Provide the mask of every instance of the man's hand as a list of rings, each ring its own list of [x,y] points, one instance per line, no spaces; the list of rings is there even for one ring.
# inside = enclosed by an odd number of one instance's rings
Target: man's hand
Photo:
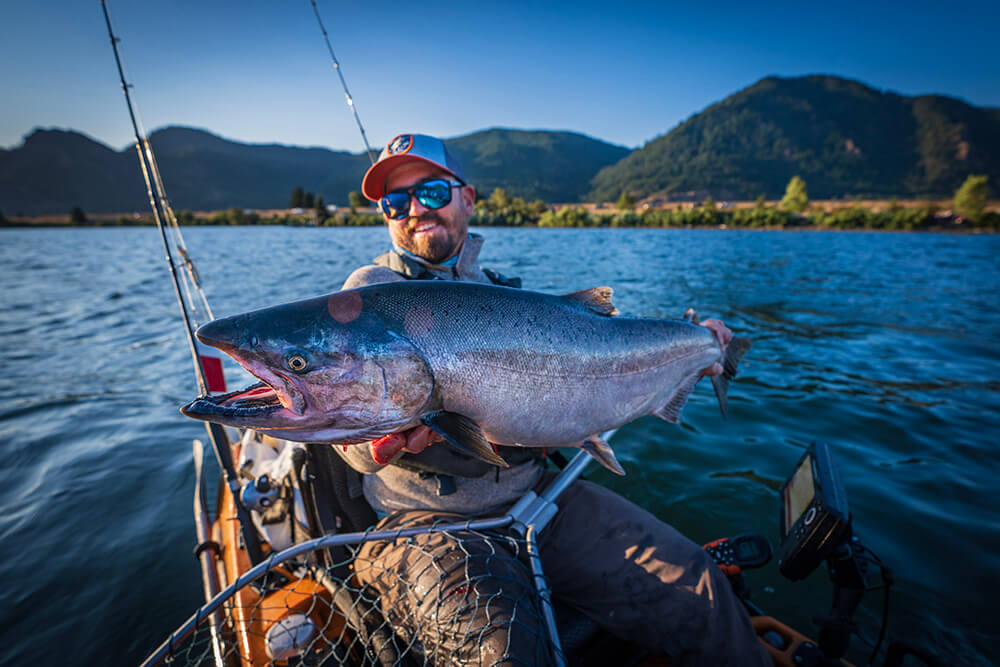
[[[382,465],[386,465],[399,451],[404,450],[411,453],[419,453],[435,442],[441,442],[443,438],[427,426],[421,425],[408,430],[391,434],[375,440],[370,443],[370,450],[373,460]]]
[[[715,334],[723,353],[733,336],[731,331],[722,321],[714,319],[707,319],[699,324],[709,329]],[[721,375],[724,371],[722,364],[716,363],[703,371],[703,376],[711,377]]]

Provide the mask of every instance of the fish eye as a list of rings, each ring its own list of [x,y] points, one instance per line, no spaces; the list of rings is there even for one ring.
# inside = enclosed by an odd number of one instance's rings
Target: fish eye
[[[304,372],[308,366],[308,362],[306,358],[302,353],[294,352],[288,355],[285,360],[288,368],[292,371],[298,373]]]

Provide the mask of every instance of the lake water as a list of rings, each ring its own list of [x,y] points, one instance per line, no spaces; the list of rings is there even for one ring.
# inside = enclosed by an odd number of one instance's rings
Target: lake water
[[[596,468],[588,474],[648,508],[699,542],[752,529],[777,538],[777,490],[811,440],[828,441],[846,486],[857,535],[892,567],[898,581],[892,593],[889,634],[933,646],[948,665],[993,665],[1000,632],[995,600],[1000,592],[1000,513],[997,509],[1000,416],[1000,236],[657,230],[487,229],[483,264],[523,279],[527,288],[563,293],[598,285],[614,286],[617,306],[626,316],[677,317],[689,306],[722,320],[755,343],[730,391],[730,420],[722,421],[708,382],[700,385],[677,426],[648,417],[623,428],[612,442],[628,474],[620,479]],[[0,232],[0,392],[0,431],[5,459],[0,471],[0,604],[3,664],[136,664],[202,603],[199,568],[193,556],[191,440],[205,437],[204,425],[181,416],[177,408],[197,394],[193,372],[157,232],[151,228],[8,230]],[[384,229],[192,228],[185,234],[217,316],[334,291],[354,267],[383,251]],[[798,585],[782,579],[773,563],[747,577],[759,606],[813,636],[812,617],[829,610],[830,586],[823,568]],[[870,593],[858,617],[870,636],[877,634],[881,594]]]

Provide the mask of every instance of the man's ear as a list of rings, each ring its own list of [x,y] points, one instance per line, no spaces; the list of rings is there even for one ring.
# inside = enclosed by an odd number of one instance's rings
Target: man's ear
[[[461,188],[461,190],[464,206],[470,211],[474,210],[475,200],[476,195],[474,187],[470,185],[466,185]]]

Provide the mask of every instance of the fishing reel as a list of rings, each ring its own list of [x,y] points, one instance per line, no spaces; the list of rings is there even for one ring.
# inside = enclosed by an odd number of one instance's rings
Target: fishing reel
[[[287,548],[300,539],[308,537],[308,527],[302,519],[305,515],[301,494],[295,481],[300,463],[296,454],[302,450],[302,445],[277,440],[247,429],[241,442],[239,465],[239,474],[242,479],[239,501],[248,511],[252,522],[261,538],[276,552]]]

